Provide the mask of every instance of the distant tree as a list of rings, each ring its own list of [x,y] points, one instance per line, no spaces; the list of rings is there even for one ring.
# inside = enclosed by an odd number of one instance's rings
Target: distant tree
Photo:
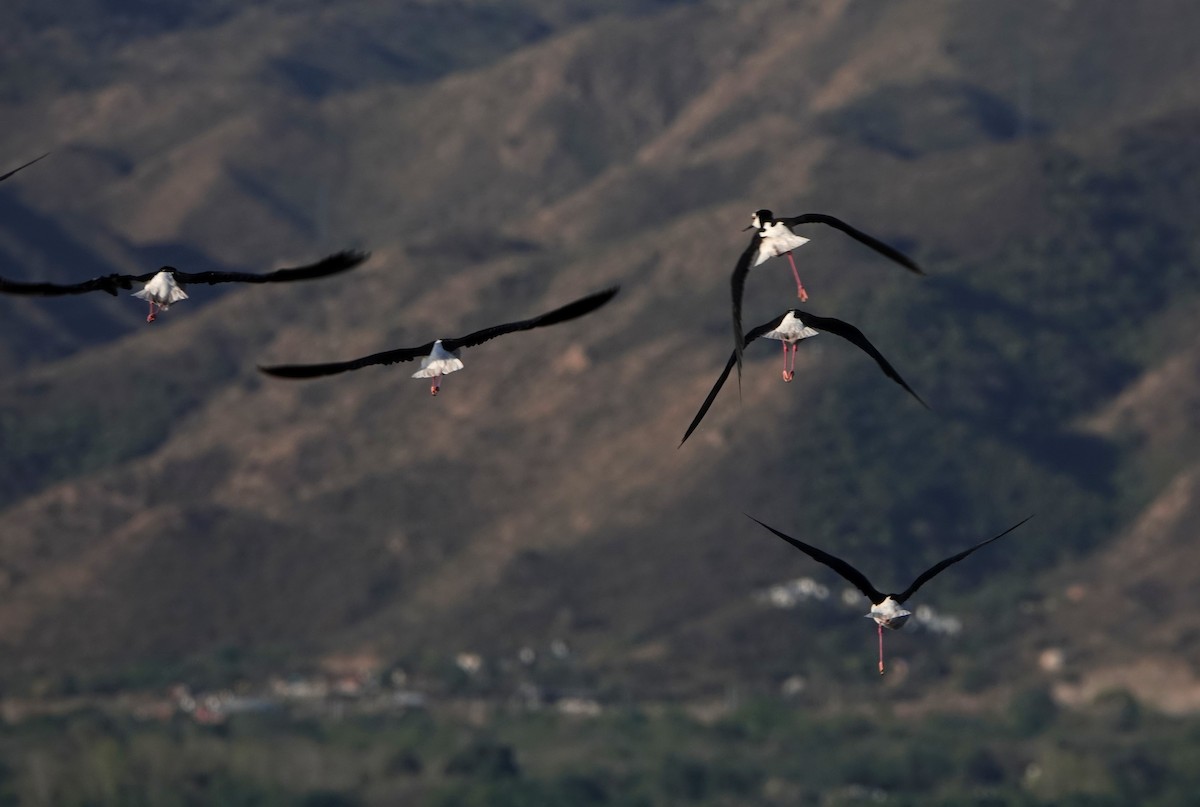
[[[448,760],[444,768],[444,773],[449,776],[459,776],[493,780],[520,777],[520,770],[511,746],[482,741],[473,743],[455,754]]]
[[[1043,687],[1034,687],[1022,691],[1015,695],[1009,705],[1009,716],[1016,731],[1022,736],[1028,737],[1038,735],[1053,723],[1057,715],[1057,706],[1048,690]]]

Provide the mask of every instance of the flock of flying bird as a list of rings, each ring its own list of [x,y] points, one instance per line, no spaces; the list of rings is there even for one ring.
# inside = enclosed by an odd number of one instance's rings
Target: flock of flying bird
[[[787,256],[801,302],[808,300],[791,252],[810,240],[795,233],[794,227],[806,224],[821,224],[832,227],[919,275],[924,273],[917,264],[896,249],[830,215],[814,213],[779,219],[768,209],[756,210],[746,230],[754,230],[731,275],[733,349],[726,365],[683,436],[681,446],[696,429],[736,365],[740,381],[743,353],[747,345],[763,337],[781,342],[783,353],[782,380],[792,382],[798,343],[823,331],[845,339],[870,356],[885,374],[928,409],[927,405],[856,326],[838,319],[818,316],[793,308],[743,333],[741,312],[744,287],[749,271],[775,257]],[[312,264],[259,274],[209,271],[188,274],[168,265],[141,275],[110,274],[73,284],[11,281],[0,276],[0,293],[31,296],[60,296],[102,291],[114,296],[139,282],[144,286],[132,295],[149,303],[148,324],[155,321],[158,313],[189,297],[184,287],[196,284],[289,282],[327,277],[355,268],[370,256],[367,252],[341,251]],[[462,350],[508,334],[562,323],[589,314],[610,302],[620,289],[612,286],[535,317],[481,329],[461,337],[437,339],[417,347],[395,349],[341,362],[258,367],[263,373],[281,378],[302,379],[336,374],[373,365],[387,365],[420,359],[421,364],[412,377],[431,378],[431,394],[437,396],[444,375],[463,369]],[[872,585],[866,576],[847,562],[750,517],[766,529],[821,564],[828,566],[867,597],[872,606],[866,616],[876,621],[879,639],[879,672],[883,675],[883,628],[900,629],[912,613],[901,607],[919,588],[943,570],[1023,525],[1032,515],[996,535],[940,561],[922,573],[901,593],[883,593]],[[43,155],[0,176],[0,183],[47,156]]]

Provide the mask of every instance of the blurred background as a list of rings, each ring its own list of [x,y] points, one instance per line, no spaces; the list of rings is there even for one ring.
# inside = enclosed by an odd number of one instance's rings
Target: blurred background
[[[0,804],[118,805],[1194,804],[1200,783],[1200,549],[1194,540],[1200,511],[1200,49],[1200,6],[1187,0],[993,3],[842,0],[398,0],[174,0],[7,0],[0,9],[0,172],[53,152],[0,187],[0,276],[61,282],[158,268],[268,270],[358,246],[373,258],[350,275],[288,286],[202,287],[148,327],[143,303],[126,295],[0,302]],[[933,408],[925,412],[850,345],[825,335],[802,344],[794,384],[781,384],[775,343],[750,346],[740,401],[731,383],[687,445],[677,443],[729,354],[729,274],[760,208],[833,214],[910,253],[930,275],[919,279],[827,227],[795,255],[815,313],[855,322]],[[593,317],[475,347],[435,400],[404,364],[300,384],[263,377],[254,365],[340,360],[533,315],[615,282],[622,294]],[[885,590],[901,588],[931,563],[1036,513],[1036,519],[923,588],[908,628],[887,637],[890,671],[880,679],[866,603],[837,577],[747,520],[744,512],[848,559]],[[744,321],[755,325],[795,304],[792,275],[779,259],[750,275]]]

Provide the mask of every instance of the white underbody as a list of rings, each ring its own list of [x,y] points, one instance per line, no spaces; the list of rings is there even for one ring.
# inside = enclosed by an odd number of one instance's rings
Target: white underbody
[[[761,230],[759,248],[753,266],[757,267],[771,258],[784,254],[805,244],[810,240],[794,233],[785,225],[778,222],[773,222]]]
[[[175,280],[173,274],[168,271],[160,271],[148,282],[142,290],[134,292],[133,296],[154,303],[164,310],[168,309],[171,304],[188,298],[187,294]]]
[[[764,334],[764,338],[779,340],[792,345],[801,340],[815,336],[820,332],[803,324],[803,322],[796,318],[793,312],[789,311],[774,330]]]
[[[894,630],[900,629],[911,615],[910,611],[906,610],[889,595],[881,602],[872,606],[870,613],[864,616],[872,619],[882,626]]]
[[[421,360],[421,368],[411,376],[415,378],[425,378],[441,376],[463,369],[464,365],[458,355],[460,351],[451,352],[444,349],[441,340],[436,340],[430,354]]]

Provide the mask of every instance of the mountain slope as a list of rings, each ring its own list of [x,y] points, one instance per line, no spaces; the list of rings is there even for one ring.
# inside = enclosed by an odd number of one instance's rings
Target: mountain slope
[[[56,156],[25,177],[10,208],[71,231],[92,258],[86,270],[7,233],[31,259],[1,272],[63,280],[184,250],[191,262],[264,269],[357,243],[374,250],[372,262],[342,279],[193,296],[148,329],[128,299],[88,301],[79,329],[45,352],[12,349],[19,342],[43,343],[55,307],[0,301],[19,314],[0,395],[5,463],[0,480],[0,677],[11,683],[176,671],[236,652],[239,674],[263,674],[360,647],[429,675],[459,649],[504,658],[524,644],[565,636],[576,650],[579,680],[614,695],[692,697],[720,692],[731,680],[766,689],[800,670],[820,695],[870,681],[870,637],[851,608],[769,611],[751,596],[773,582],[822,572],[743,518],[742,511],[870,565],[872,577],[893,581],[1036,510],[1029,526],[921,595],[964,620],[964,636],[897,635],[893,651],[908,661],[914,698],[932,686],[1038,675],[1022,602],[1038,603],[1076,563],[1107,580],[1115,571],[1100,560],[1161,491],[1127,484],[1147,452],[1113,432],[1080,426],[1160,363],[1136,338],[1167,340],[1175,313],[1200,298],[1188,211],[1196,169],[1180,149],[1198,131],[1185,32],[1190,6],[1125,27],[1119,18],[1064,5],[1035,20],[994,7],[760,2],[694,5],[574,22],[489,60],[460,59],[416,82],[343,45],[344,74],[309,56],[313,14],[351,21],[359,6],[290,16],[274,9],[153,32],[113,56],[111,75],[31,101],[8,99],[34,125],[4,139],[9,154],[54,131]],[[911,252],[932,275],[915,279],[829,230],[796,254],[816,312],[856,322],[934,408],[923,412],[850,347],[823,336],[804,346],[798,383],[782,386],[770,345],[751,352],[740,399],[731,384],[688,445],[675,446],[728,353],[728,277],[752,209],[829,211]],[[614,282],[623,293],[595,316],[471,349],[436,401],[398,365],[302,384],[261,377],[253,364],[342,359],[533,314]],[[746,318],[755,323],[789,306],[787,270],[771,263],[751,277]],[[1106,36],[1125,57],[1095,91],[1072,94]],[[1027,92],[994,40],[998,25],[1017,31],[1033,70]],[[210,66],[199,54],[230,52]]]

